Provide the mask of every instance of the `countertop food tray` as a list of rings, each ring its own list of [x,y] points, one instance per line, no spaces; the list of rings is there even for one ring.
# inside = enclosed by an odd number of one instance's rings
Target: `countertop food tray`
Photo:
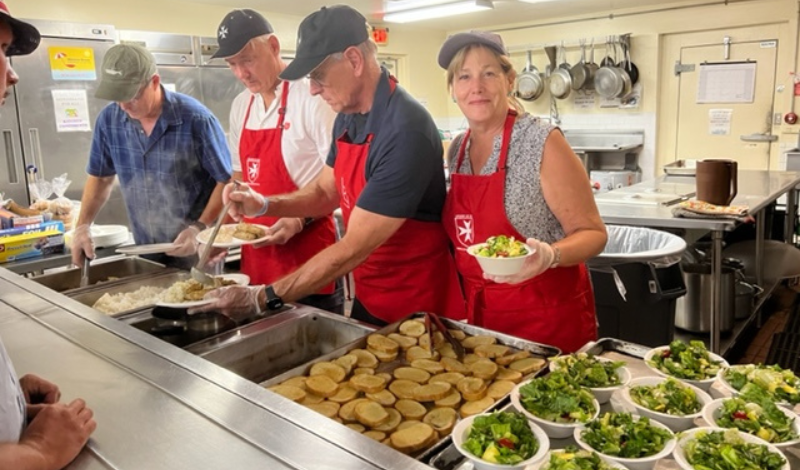
[[[557,347],[537,343],[465,323],[440,317],[445,326],[449,329],[458,329],[471,336],[479,335],[494,336],[497,340],[497,344],[507,345],[517,349],[530,351],[532,355],[540,357],[546,360],[545,367],[522,378],[524,382],[542,373],[548,368],[549,358],[559,355],[561,351]],[[267,388],[299,375],[307,375],[312,365],[318,362],[327,361],[337,358],[354,349],[367,347],[367,335],[359,339],[312,361],[292,369],[259,384]],[[448,448],[457,453],[452,444],[452,437],[448,435],[424,451],[412,456],[418,460],[430,465],[431,460]],[[403,322],[410,319],[421,318],[425,313],[415,313],[404,319],[386,326],[369,334],[376,333],[386,335],[396,332]],[[406,361],[400,358],[388,363],[379,363],[375,373],[390,372],[398,367],[409,365]],[[490,407],[486,411],[504,408],[510,406],[510,393],[498,400]]]
[[[613,360],[624,361],[633,378],[657,375],[645,365],[644,357],[651,348],[637,344],[611,338],[605,338],[594,342],[587,343],[580,351]],[[469,470],[473,468],[472,463],[468,461],[451,445],[439,454],[432,457],[429,463],[432,467],[442,470]],[[634,411],[621,401],[619,390],[612,397],[610,401],[600,406],[600,413],[617,410],[622,411]],[[796,446],[783,451],[790,463],[790,469],[800,469],[800,450]],[[572,437],[560,439],[550,438],[550,449],[562,449],[569,445],[579,447]],[[677,470],[681,468],[671,456],[656,463],[654,470]],[[715,399],[730,396],[728,392],[716,381],[708,393]],[[695,425],[700,426],[709,426],[702,418],[697,418]],[[514,411],[513,404],[507,403],[502,409],[506,411]],[[543,369],[540,373],[550,372]]]
[[[663,166],[663,170],[667,175],[678,176],[696,176],[696,164],[698,160],[690,160],[678,160]]]
[[[79,289],[75,289],[65,294],[73,299],[90,307],[94,305],[96,301],[106,293],[115,294],[126,292],[131,292],[145,286],[150,286],[166,288],[172,286],[175,282],[188,280],[191,276],[188,272],[170,268],[169,271],[154,275],[141,276],[113,281],[106,283]],[[119,318],[139,311],[149,306],[147,305],[141,305],[132,309],[107,315],[114,318]],[[149,307],[155,305],[154,301]]]

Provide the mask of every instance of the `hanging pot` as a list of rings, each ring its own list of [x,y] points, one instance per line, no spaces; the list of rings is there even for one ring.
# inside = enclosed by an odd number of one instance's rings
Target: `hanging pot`
[[[626,66],[624,67],[627,72],[631,80],[631,84],[634,85],[638,82],[640,77],[639,74],[639,70],[637,66],[631,61],[630,54],[630,48],[626,46],[625,51]]]
[[[549,89],[554,98],[560,99],[564,99],[568,97],[572,88],[572,77],[570,73],[571,68],[564,56],[565,53],[563,45],[560,50],[563,62],[552,73],[550,77]]]
[[[532,65],[531,58],[531,51],[527,51],[527,63],[525,68],[522,73],[518,76],[516,82],[517,96],[521,99],[527,101],[532,101],[538,98],[544,90],[544,84],[538,69]]]
[[[578,90],[583,88],[588,76],[588,68],[585,59],[585,41],[581,39],[581,56],[580,61],[571,68],[570,72],[572,79],[572,90]]]
[[[594,62],[594,40],[592,40],[590,56],[590,61],[586,64],[587,74],[586,79],[584,82],[583,89],[588,90],[595,90],[594,78],[600,66]]]

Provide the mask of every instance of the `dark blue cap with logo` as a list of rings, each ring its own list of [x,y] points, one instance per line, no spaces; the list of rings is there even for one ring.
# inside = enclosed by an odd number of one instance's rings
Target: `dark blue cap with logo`
[[[219,48],[212,56],[212,59],[220,57],[223,58],[235,55],[241,51],[252,38],[275,32],[270,24],[262,15],[255,11],[250,9],[237,9],[227,13],[217,30],[217,37]]]

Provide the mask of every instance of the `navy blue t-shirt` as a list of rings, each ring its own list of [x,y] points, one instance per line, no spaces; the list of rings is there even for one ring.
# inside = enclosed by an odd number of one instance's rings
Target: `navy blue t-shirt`
[[[337,156],[335,140],[346,131],[352,143],[361,144],[365,142],[368,135],[373,134],[365,168],[366,185],[355,204],[362,209],[388,217],[413,219],[436,222],[441,221],[441,214],[446,194],[446,188],[443,167],[443,149],[438,131],[429,113],[399,85],[390,93],[389,72],[382,67],[382,76],[378,85],[371,110],[366,114],[339,114],[334,123],[333,133],[334,139],[326,163],[333,169]]]

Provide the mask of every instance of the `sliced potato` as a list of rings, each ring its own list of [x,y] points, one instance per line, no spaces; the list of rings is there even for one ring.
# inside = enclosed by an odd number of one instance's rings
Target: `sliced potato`
[[[482,335],[477,335],[475,336],[467,337],[462,341],[462,345],[467,349],[474,350],[477,346],[491,344],[495,344],[497,340],[494,336]]]
[[[408,320],[399,325],[399,332],[404,335],[415,338],[418,338],[424,334],[425,334],[426,330],[425,326],[422,322],[413,320]]]
[[[511,363],[518,360],[527,358],[531,356],[530,352],[526,350],[521,350],[519,351],[496,358],[496,362],[500,365],[506,366]]]
[[[389,418],[384,422],[379,425],[373,427],[373,430],[388,433],[392,432],[397,429],[398,426],[403,419],[401,413],[397,410],[393,408],[385,408],[386,412],[389,414]]]
[[[317,404],[322,403],[326,398],[310,392],[306,392],[306,396],[300,401],[301,404],[306,405]]]
[[[348,422],[354,422],[357,420],[355,414],[355,407],[361,403],[371,401],[365,398],[357,398],[341,406],[339,410],[338,415],[343,421]]]
[[[504,380],[513,382],[516,384],[520,383],[522,379],[522,373],[518,371],[509,369],[504,367],[499,367],[497,375],[495,376],[495,380]]]
[[[377,358],[370,352],[364,349],[354,349],[347,354],[356,356],[358,359],[355,367],[364,368],[376,368],[379,362]]]
[[[489,397],[485,397],[481,399],[473,401],[468,401],[462,405],[459,411],[462,418],[481,413],[488,409],[488,408],[494,404],[494,400]]]
[[[418,344],[417,338],[412,337],[395,333],[390,333],[387,337],[392,340],[398,343],[400,347],[404,350],[409,348]]]
[[[279,385],[289,385],[298,387],[305,390],[305,382],[307,377],[303,376],[295,376],[284,381]]]
[[[488,386],[486,393],[486,397],[487,396],[496,400],[502,398],[512,391],[516,385],[514,382],[506,380],[496,380]]]
[[[369,430],[371,431],[366,431],[362,434],[374,440],[379,442],[383,442],[386,438],[386,433],[375,430]]]
[[[546,363],[545,359],[540,358],[536,357],[531,357],[523,359],[512,362],[507,367],[512,370],[516,370],[522,373],[524,376],[539,370],[544,367]]]
[[[497,358],[503,356],[511,349],[507,346],[498,344],[483,344],[475,347],[474,352],[479,356],[492,359]]]
[[[396,379],[389,384],[388,388],[397,398],[402,399],[414,399],[415,394],[415,390],[421,386],[419,383],[407,380],[401,379]]]
[[[435,408],[426,414],[423,419],[424,423],[428,424],[441,435],[448,434],[451,432],[458,418],[458,414],[454,408]]]
[[[373,427],[380,425],[389,419],[389,414],[383,406],[370,400],[367,400],[356,405],[354,411],[356,419],[362,424],[366,426]]]
[[[330,362],[324,361],[313,364],[309,372],[309,376],[326,375],[332,379],[333,381],[338,383],[343,381],[347,373],[344,368],[337,364]]]
[[[498,366],[492,361],[488,359],[482,359],[484,360],[477,361],[469,365],[469,369],[473,376],[481,379],[488,380],[492,380],[496,375],[498,371]]]
[[[441,399],[435,401],[434,403],[436,407],[440,407],[457,408],[461,404],[462,398],[461,394],[457,390],[453,389],[450,394]]]
[[[436,432],[429,424],[421,423],[393,432],[390,437],[392,447],[402,452],[409,454],[413,453],[422,449],[431,442],[432,438],[436,438]]]
[[[308,378],[306,381],[306,386],[309,391],[316,394],[327,398],[333,396],[338,390],[339,384],[334,381],[327,375],[317,375]]]
[[[457,390],[461,393],[464,399],[470,401],[480,400],[485,396],[487,388],[488,388],[486,382],[481,379],[474,377],[464,377],[456,386]]]
[[[451,372],[455,372],[463,374],[470,374],[471,372],[469,368],[466,364],[461,362],[454,358],[443,357],[440,362],[446,371]]]
[[[443,398],[449,394],[452,389],[452,384],[445,382],[436,382],[422,385],[414,391],[414,399],[424,402],[434,401]]]
[[[278,394],[293,401],[297,402],[301,402],[307,395],[306,391],[301,388],[296,386],[290,385],[278,384],[267,389]]]
[[[422,419],[428,411],[422,404],[415,400],[403,399],[397,401],[393,407],[406,419]]]
[[[454,386],[456,386],[460,380],[466,376],[458,372],[444,372],[439,374],[435,375],[430,378],[429,383],[440,382],[447,382]]]
[[[309,408],[329,418],[334,418],[337,414],[340,408],[340,404],[328,401],[323,402],[318,404],[305,405]]]
[[[334,402],[338,403],[343,404],[352,400],[359,396],[359,391],[346,382],[345,384],[341,384],[336,394],[328,398],[328,400]]]
[[[393,406],[397,400],[394,394],[388,390],[384,389],[376,393],[366,393],[365,397],[387,407]]]
[[[360,375],[355,375],[350,379],[349,383],[354,389],[365,392],[372,393],[376,393],[382,390],[386,387],[386,380],[382,377],[366,374],[358,374]]]
[[[422,384],[427,383],[431,376],[428,372],[422,369],[414,367],[397,367],[393,372],[394,378],[399,379],[408,380]]]
[[[424,370],[431,374],[436,374],[444,371],[445,370],[442,364],[438,361],[427,359],[418,359],[410,363],[412,367]]]
[[[399,350],[400,346],[397,342],[381,334],[373,333],[375,334],[370,334],[367,338],[367,346],[372,349],[380,352],[387,353],[395,353]]]

